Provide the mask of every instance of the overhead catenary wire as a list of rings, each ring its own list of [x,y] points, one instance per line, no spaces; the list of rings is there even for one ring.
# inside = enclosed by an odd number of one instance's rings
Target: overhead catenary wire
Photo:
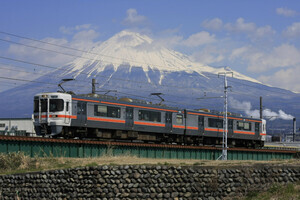
[[[5,70],[19,72],[31,74],[33,73],[36,74],[44,75],[44,73],[41,73],[22,70],[14,69],[4,67],[0,67],[0,69],[4,69]],[[181,98],[181,96],[177,96],[172,94],[164,93],[163,93],[164,95],[171,96],[179,98]],[[0,64],[7,65],[12,66],[10,67],[23,68],[21,67],[9,64],[1,63],[0,61]],[[75,79],[75,81],[80,82],[85,82],[89,84],[90,84],[90,82],[86,80],[81,80]],[[138,89],[138,91],[147,92],[150,94],[150,93],[154,91],[150,91]],[[47,75],[48,77],[51,76],[49,77],[59,78],[59,76],[49,75]],[[132,88],[128,88],[122,87],[124,89],[130,89]],[[198,88],[193,88],[195,91],[195,89],[198,90]],[[137,90],[136,88],[135,90]]]
[[[33,39],[26,37],[21,36],[14,34],[8,33],[1,31],[0,32],[0,33],[22,38],[25,39],[31,40],[36,42],[40,42],[51,45],[64,48],[70,49],[78,51],[83,52],[90,54],[103,56],[121,60],[131,61],[132,62],[136,62],[136,61],[128,59],[118,58],[113,56],[109,56],[101,54],[96,53],[92,53],[88,51],[82,50],[77,49],[68,47],[61,45],[57,45],[52,43],[46,42],[39,40]],[[89,58],[82,56],[75,55],[67,53],[64,53],[57,51],[43,48],[25,44],[17,42],[9,41],[11,40],[0,39],[0,40],[11,43],[28,47],[52,52],[56,53],[70,56],[78,58],[82,58],[94,61],[97,61],[106,62],[110,64],[120,64],[109,61],[99,60],[93,58]],[[159,66],[161,65],[151,64],[142,62],[138,62],[136,63],[145,64],[151,66]],[[153,71],[157,71],[162,72],[161,70],[156,69],[152,69]],[[184,75],[190,76],[194,76],[196,75],[190,74],[185,74]],[[177,86],[172,86],[166,85],[166,87],[179,87]],[[165,86],[162,84],[158,86]],[[199,75],[197,75],[195,76],[199,77]],[[167,71],[163,71],[164,73],[165,72]],[[172,73],[177,73],[175,72],[174,72]],[[149,84],[148,82],[146,83]],[[154,84],[152,83],[151,83],[150,84]]]
[[[23,79],[19,78],[3,77],[0,76],[0,79],[10,80],[17,81],[27,82],[43,84],[52,85],[58,86],[57,85],[56,83],[43,82],[41,81],[31,80]],[[147,99],[153,101],[157,101],[157,99],[143,96],[129,93],[123,92],[121,92],[117,91],[116,93],[127,95],[132,97],[136,97],[144,99]],[[196,106],[196,107],[200,105],[198,105],[190,104],[182,102],[178,102],[166,100],[165,102],[178,106],[179,105]],[[90,88],[87,86],[80,86],[80,85],[76,87],[86,88]],[[106,88],[101,88],[104,89]]]
[[[151,85],[162,87],[167,87],[181,89],[189,89],[191,88],[185,87],[181,87],[173,85],[157,84],[151,83],[153,82],[135,81],[133,80],[120,78],[107,76],[101,75],[97,74],[99,75],[95,75],[92,77],[100,77],[109,78],[115,80],[128,82]],[[42,67],[54,69],[66,72],[77,72],[71,69],[65,69],[64,70],[65,66],[61,67],[55,67],[43,64],[40,64],[26,61],[18,59],[2,56],[0,56],[1,59],[5,59],[8,60],[22,63],[27,64],[33,65],[37,67]],[[81,74],[89,75],[90,74],[82,71],[76,73]]]

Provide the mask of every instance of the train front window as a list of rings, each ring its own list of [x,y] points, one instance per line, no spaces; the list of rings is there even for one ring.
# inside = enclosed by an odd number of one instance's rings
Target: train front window
[[[40,100],[41,102],[41,112],[47,112],[48,102],[48,100],[46,99],[42,99]]]
[[[39,112],[39,100],[34,100],[34,112]]]
[[[50,107],[49,111],[52,112],[54,112],[63,111],[64,107],[64,101],[61,99],[50,99]]]

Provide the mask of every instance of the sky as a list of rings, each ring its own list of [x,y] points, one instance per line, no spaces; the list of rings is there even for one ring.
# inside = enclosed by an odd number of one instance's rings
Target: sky
[[[75,58],[53,51],[62,51],[55,47],[25,39],[29,38],[77,49],[88,50],[92,47],[99,44],[123,30],[129,30],[146,34],[166,47],[188,55],[192,60],[215,67],[222,67],[227,66],[234,70],[258,80],[265,84],[290,90],[296,92],[300,92],[300,2],[296,0],[285,1],[281,0],[226,0],[165,0],[161,1],[155,0],[117,0],[105,1],[87,0],[83,1],[69,0],[48,0],[43,1],[35,0],[20,1],[14,0],[1,0],[0,12],[0,92],[22,83],[17,80],[8,80],[3,78],[25,79],[31,80],[45,73],[45,69],[34,67],[34,63],[58,67],[62,66]],[[50,48],[53,52],[45,51],[40,48]],[[19,45],[19,42],[28,46]],[[22,38],[13,36],[15,35],[24,37]],[[39,48],[30,48],[34,46]]]

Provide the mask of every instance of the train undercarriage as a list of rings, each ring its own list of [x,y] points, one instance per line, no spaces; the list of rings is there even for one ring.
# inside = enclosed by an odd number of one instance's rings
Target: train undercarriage
[[[124,141],[139,142],[161,144],[177,144],[193,146],[222,146],[223,139],[218,137],[203,137],[186,135],[172,134],[157,133],[145,132],[131,131],[119,130],[101,129],[93,128],[71,127],[62,127],[61,133],[51,137],[55,138],[59,138],[59,137],[71,139],[72,138],[77,138],[81,139],[86,138],[102,140],[115,141]],[[263,141],[250,140],[236,139],[228,138],[227,143],[229,148],[230,147],[259,148],[265,146]],[[41,127],[43,135],[46,135],[51,132],[51,128],[47,126],[43,126]]]

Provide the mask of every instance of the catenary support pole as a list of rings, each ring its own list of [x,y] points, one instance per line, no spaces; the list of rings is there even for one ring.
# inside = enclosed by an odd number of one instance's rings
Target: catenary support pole
[[[224,75],[224,108],[223,125],[223,134],[222,151],[222,160],[227,160],[227,153],[228,145],[227,143],[228,125],[227,115],[228,111],[228,91],[226,90],[232,86],[228,86],[227,83],[227,74],[232,74],[233,77],[233,72],[222,72],[217,75]]]

